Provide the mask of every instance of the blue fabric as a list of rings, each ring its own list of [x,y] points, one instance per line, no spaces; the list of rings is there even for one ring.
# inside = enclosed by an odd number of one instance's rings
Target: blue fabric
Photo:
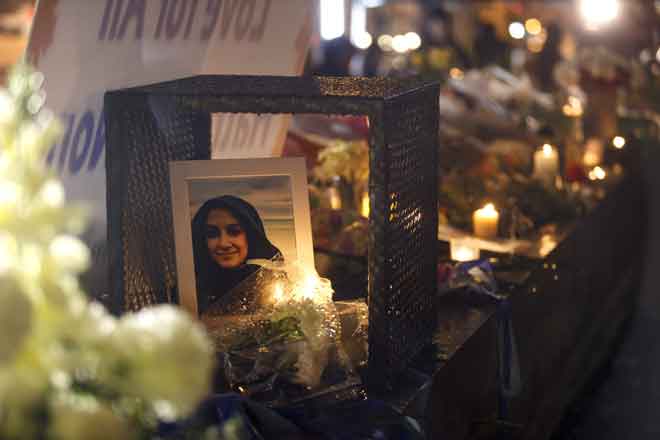
[[[195,432],[203,432],[202,427],[216,426],[222,433],[229,423],[240,426],[238,439],[243,440],[299,439],[310,438],[332,440],[423,440],[424,437],[417,422],[396,412],[383,402],[375,400],[368,400],[353,402],[345,402],[321,408],[309,406],[273,410],[236,394],[221,394],[213,397],[204,402],[194,416],[187,420],[176,424],[162,424],[159,431],[161,437],[170,440],[188,438],[194,438]]]
[[[293,421],[307,433],[312,433],[321,438],[331,440],[375,439],[400,440],[423,440],[424,436],[418,423],[414,420],[396,412],[384,402],[376,400],[365,400],[359,401],[345,402],[321,409],[302,407],[280,410],[281,414]]]
[[[499,293],[497,284],[491,266],[487,260],[483,259],[459,264],[455,267],[454,282],[458,285],[466,287],[471,292],[477,295],[484,295],[497,303],[497,334],[499,397],[499,417],[505,420],[508,416],[508,400],[519,393],[522,386],[521,381],[517,350],[512,321],[511,304],[508,297]],[[471,272],[477,268],[479,272]]]

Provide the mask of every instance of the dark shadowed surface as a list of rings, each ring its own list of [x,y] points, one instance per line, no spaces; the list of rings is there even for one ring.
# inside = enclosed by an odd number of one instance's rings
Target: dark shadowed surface
[[[643,440],[660,438],[660,326],[660,232],[657,227],[660,221],[660,175],[657,170],[660,160],[660,151],[656,146],[649,149],[647,158],[644,162],[648,202],[647,242],[640,300],[635,313],[622,336],[622,340],[613,356],[600,372],[591,388],[586,390],[567,413],[560,431],[555,435],[554,440],[612,440],[628,439]]]

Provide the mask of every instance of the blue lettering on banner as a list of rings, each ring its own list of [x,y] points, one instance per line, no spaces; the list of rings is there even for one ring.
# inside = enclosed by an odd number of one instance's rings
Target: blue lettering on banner
[[[166,13],[168,9],[169,1],[170,0],[161,0],[161,6],[154,37],[157,39],[159,39],[161,35],[164,22],[165,22]]]
[[[63,168],[65,159],[66,158],[66,154],[68,150],[71,134],[75,119],[75,114],[68,114],[68,121],[67,128],[63,137],[62,141],[60,145],[60,154],[58,162],[58,170],[61,172]]]
[[[169,41],[178,35],[181,25],[185,16],[187,4],[187,0],[171,0],[168,16],[167,14],[166,37]]]
[[[94,170],[103,156],[105,145],[105,128],[103,111],[96,118],[94,110],[86,110],[81,116],[71,113],[65,113],[61,115],[61,120],[66,121],[66,129],[60,143],[54,145],[50,150],[46,159],[47,164],[52,166],[56,163],[58,173],[64,172],[66,163],[68,171],[72,176],[80,173],[87,162],[86,171],[90,172]]]
[[[214,137],[214,144],[219,145],[222,151],[241,151],[246,152],[250,150],[266,144],[268,141],[268,136],[272,120],[272,115],[262,115],[262,116],[243,114],[222,114],[219,125]]]
[[[220,0],[208,0],[207,5],[206,12],[209,19],[206,23],[201,32],[201,40],[205,41],[209,39],[213,33],[219,16],[222,4]]]
[[[145,25],[149,4],[158,8],[156,25],[152,37],[157,40],[164,39],[169,41],[179,38],[187,41],[191,36],[196,24],[201,25],[199,36],[200,41],[208,41],[219,27],[217,39],[225,40],[231,37],[237,42],[245,41],[258,42],[262,40],[268,19],[272,0],[206,0],[206,6],[198,16],[200,0],[105,0],[105,6],[102,13],[98,35],[98,40],[119,41],[129,38],[136,40],[143,40],[145,33]]]
[[[184,39],[188,39],[191,33],[195,14],[196,13],[199,0],[192,0],[192,5],[190,9],[190,14],[189,14],[183,37]]]
[[[69,172],[73,175],[77,174],[80,170],[89,151],[94,127],[94,118],[91,111],[86,111],[82,117],[77,127],[70,150],[69,161]],[[82,148],[79,153],[80,138],[84,135],[84,140]]]
[[[104,111],[102,110],[98,120],[97,126],[95,134],[94,143],[93,149],[89,160],[87,170],[92,171],[97,165],[100,158],[101,158],[104,151],[105,143],[105,122]]]
[[[129,22],[133,19],[136,19],[135,30],[135,40],[141,40],[143,35],[144,22],[146,10],[146,5],[145,0],[131,0],[128,5],[120,27],[117,39],[123,39]]]

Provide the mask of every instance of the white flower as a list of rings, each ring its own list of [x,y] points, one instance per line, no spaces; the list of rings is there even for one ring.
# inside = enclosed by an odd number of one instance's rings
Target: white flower
[[[128,394],[156,403],[154,409],[165,408],[158,416],[166,418],[179,417],[190,413],[209,390],[213,361],[213,349],[201,326],[190,318],[182,311],[172,306],[162,305],[143,310],[139,313],[126,315],[120,321],[112,342],[119,352],[125,354],[124,362],[128,364],[127,372],[116,385]]]
[[[300,384],[312,389],[318,387],[321,381],[322,374],[328,362],[328,349],[314,350],[307,341],[300,341],[291,345],[291,349],[297,353],[297,359],[295,364],[296,370],[295,381]]]
[[[51,243],[49,249],[50,255],[63,267],[68,270],[76,272],[80,272],[84,270],[88,267],[90,259],[90,252],[86,245],[78,238],[70,235],[61,235],[54,238]]]
[[[2,277],[0,280],[0,333],[3,335],[0,338],[0,365],[6,363],[11,360],[20,349],[32,326],[32,305],[29,298],[21,291],[14,279],[7,277]]]
[[[2,423],[0,423],[0,438],[25,439],[39,438],[39,433],[43,426],[34,417],[44,401],[45,393],[47,389],[47,380],[40,372],[31,365],[25,363],[16,368],[0,368],[0,409],[2,413]]]
[[[68,399],[57,399],[51,408],[51,423],[49,430],[51,437],[56,440],[127,440],[136,437],[125,421],[106,407],[101,405],[94,398],[70,398]]]

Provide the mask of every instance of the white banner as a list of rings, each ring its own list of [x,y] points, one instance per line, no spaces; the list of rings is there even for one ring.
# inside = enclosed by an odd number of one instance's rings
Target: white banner
[[[46,77],[47,106],[61,116],[65,131],[61,142],[51,150],[48,160],[63,179],[69,199],[86,202],[92,208],[92,226],[87,238],[95,256],[94,269],[99,270],[91,292],[98,296],[97,288],[104,289],[107,278],[107,265],[105,253],[106,228],[105,145],[102,101],[104,93],[108,90],[152,83],[200,74],[239,74],[300,75],[309,41],[311,1],[304,0],[39,0],[28,47],[28,58]],[[213,157],[264,157],[279,153],[288,121],[284,116],[227,115],[215,120]]]

